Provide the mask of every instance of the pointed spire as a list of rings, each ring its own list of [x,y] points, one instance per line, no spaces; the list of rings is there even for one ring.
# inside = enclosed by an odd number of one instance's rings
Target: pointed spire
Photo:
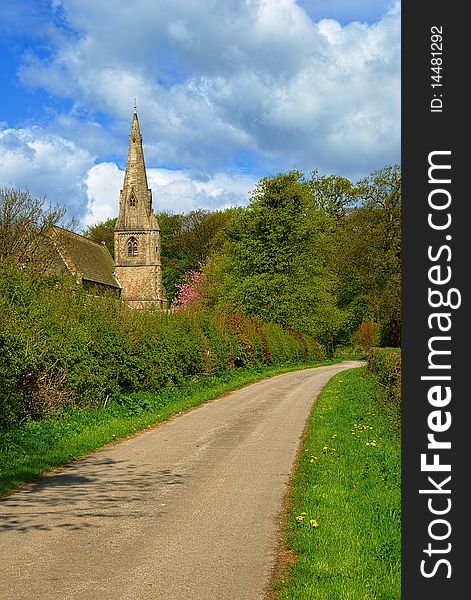
[[[130,151],[131,149],[131,144],[138,142],[141,142],[141,147],[142,161],[144,160],[142,150],[142,137],[140,131],[136,105],[135,104],[134,109],[131,131],[130,138]],[[128,156],[128,162],[129,160],[129,154]]]
[[[128,224],[133,223],[136,225],[144,223],[151,216],[152,208],[152,195],[151,191],[148,187],[142,142],[142,138],[140,130],[137,112],[136,104],[135,102],[131,130],[129,138],[129,147],[124,181],[120,196],[120,213],[117,221],[121,224],[125,222]]]

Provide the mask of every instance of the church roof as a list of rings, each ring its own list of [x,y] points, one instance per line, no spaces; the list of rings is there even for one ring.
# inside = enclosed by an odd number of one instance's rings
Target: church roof
[[[110,253],[104,245],[96,243],[81,235],[71,231],[55,226],[53,226],[51,234],[51,238],[66,265],[67,269],[77,277],[86,281],[120,289],[121,287],[114,275],[114,263]]]

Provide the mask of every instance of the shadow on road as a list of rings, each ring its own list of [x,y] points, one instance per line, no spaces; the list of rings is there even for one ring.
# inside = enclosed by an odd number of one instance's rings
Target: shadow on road
[[[128,461],[118,461],[107,458],[94,458],[81,462],[79,471],[77,464],[70,465],[58,472],[46,475],[18,492],[0,499],[0,533],[11,530],[23,533],[33,530],[46,531],[56,528],[78,530],[90,527],[98,527],[102,519],[117,519],[124,517],[139,519],[157,518],[165,513],[164,509],[155,514],[155,498],[161,495],[163,500],[169,487],[182,485],[187,475],[167,469],[152,472],[149,465],[137,465]]]

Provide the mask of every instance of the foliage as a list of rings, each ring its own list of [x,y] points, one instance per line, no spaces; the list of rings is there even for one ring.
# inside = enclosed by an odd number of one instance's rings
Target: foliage
[[[389,398],[399,401],[401,396],[401,353],[399,348],[380,348],[376,347],[370,349],[368,357],[368,370],[376,377],[378,381],[385,389]]]
[[[262,179],[254,189],[249,207],[234,211],[225,229],[225,238],[221,253],[209,262],[206,272],[209,280],[208,301],[217,305],[232,306],[248,315],[256,315],[264,321],[272,320],[285,328],[296,329],[314,337],[323,343],[329,352],[333,352],[336,336],[347,316],[336,304],[336,275],[327,270],[322,244],[328,217],[314,206],[311,192],[302,174],[296,170],[270,178]]]
[[[346,213],[332,236],[332,264],[338,275],[340,282],[339,306],[346,308],[355,314],[357,324],[365,320],[372,320],[380,324],[382,345],[400,346],[401,299],[401,174],[399,165],[394,165],[377,171],[367,178],[359,182],[357,196],[359,204]]]
[[[308,183],[310,189],[317,208],[337,221],[345,217],[349,208],[353,207],[358,200],[359,195],[361,188],[356,186],[349,180],[343,177],[334,175],[326,176],[320,176],[316,170],[311,173],[311,178]]]
[[[203,272],[199,271],[188,271],[185,275],[185,281],[180,284],[175,284],[178,291],[177,295],[174,300],[174,305],[181,307],[187,307],[196,305],[202,303],[207,294],[206,290],[207,278]]]
[[[45,263],[51,258],[46,253],[46,249],[44,245],[45,234],[51,227],[60,223],[65,215],[65,209],[58,206],[46,206],[46,198],[38,199],[32,198],[29,192],[3,187],[0,191],[0,263],[8,259],[18,265],[29,263],[35,264],[36,269],[44,270]],[[76,224],[71,222],[68,227],[72,227]]]
[[[163,212],[157,214],[161,230],[161,251],[163,275],[163,281],[170,302],[175,299],[178,294],[178,285],[185,284],[186,272],[199,270],[201,264],[205,263],[213,250],[217,245],[218,234],[224,226],[230,215],[230,209],[225,211],[210,211],[198,209],[185,214],[171,214]]]
[[[372,346],[376,346],[379,342],[380,330],[379,324],[371,321],[363,321],[358,327],[356,334],[356,340],[358,344],[362,347],[365,353],[369,351]]]
[[[224,373],[237,368],[279,363],[280,361],[318,358],[322,351],[307,335],[304,344],[296,335],[274,324],[267,326],[261,321],[236,313],[205,309],[169,313],[158,311],[132,311],[113,297],[92,297],[68,279],[40,277],[31,269],[4,263],[0,268],[0,385],[1,409],[0,426],[8,426],[28,419],[59,414],[64,405],[95,406],[126,393],[142,390],[156,390],[180,384],[190,378]],[[310,348],[306,355],[304,348],[306,342]],[[282,344],[283,351],[276,350]]]

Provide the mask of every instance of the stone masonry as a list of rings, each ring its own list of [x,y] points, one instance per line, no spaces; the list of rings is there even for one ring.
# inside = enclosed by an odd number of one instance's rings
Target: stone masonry
[[[141,136],[136,108],[135,106],[129,143],[129,148],[123,188],[120,192],[119,214],[114,231],[115,275],[122,288],[122,298],[130,307],[139,309],[155,307],[163,309],[167,307],[166,293],[162,281],[162,271],[160,255],[160,228],[156,217],[152,209],[152,191],[148,188]]]

